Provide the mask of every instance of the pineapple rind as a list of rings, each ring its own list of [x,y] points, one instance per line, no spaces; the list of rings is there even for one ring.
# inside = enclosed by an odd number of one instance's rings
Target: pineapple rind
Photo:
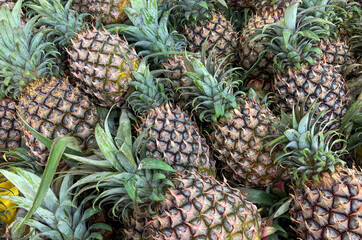
[[[21,143],[21,134],[19,125],[15,118],[16,116],[16,102],[6,97],[1,100],[0,105],[0,149],[2,150],[8,148],[20,147]]]
[[[302,239],[344,239],[357,240],[362,239],[362,175],[360,171],[348,169],[340,169],[332,174],[327,172],[322,174],[320,183],[310,181],[305,183],[301,188],[294,188],[294,194],[293,196],[294,204],[291,210],[292,219],[299,226],[295,229],[299,234]]]
[[[77,39],[72,40],[72,48],[68,51],[71,70],[75,77],[81,80],[80,87],[95,99],[95,103],[101,106],[109,107],[116,103],[119,107],[125,103],[125,97],[128,93],[129,88],[128,84],[132,79],[131,71],[136,71],[139,63],[139,59],[135,50],[130,46],[126,40],[122,40],[118,35],[114,35],[105,30],[94,30],[88,30],[78,35]]]
[[[176,108],[169,104],[165,104],[150,111],[146,116],[142,118],[142,124],[138,130],[139,134],[149,127],[150,127],[144,138],[147,139],[151,137],[147,144],[148,156],[152,156],[157,159],[165,158],[164,161],[177,170],[182,171],[188,170],[191,171],[199,171],[207,174],[214,175],[216,170],[215,167],[215,161],[212,159],[209,148],[204,137],[200,134],[200,130],[196,124],[187,113],[176,107]]]
[[[76,137],[79,141],[79,145],[83,150],[91,146],[94,140],[93,135],[94,127],[99,120],[96,109],[85,94],[77,87],[72,86],[69,82],[67,78],[51,78],[50,80],[36,81],[27,86],[26,90],[19,99],[17,109],[21,117],[33,128],[49,139],[53,140],[57,137],[68,135]],[[17,119],[24,133],[24,138],[26,145],[30,148],[31,152],[34,156],[38,157],[41,164],[45,163],[48,157],[49,151],[25,126],[20,119]]]
[[[321,61],[311,65],[302,65],[302,70],[298,70],[288,67],[284,73],[277,73],[274,80],[274,91],[276,99],[278,99],[277,103],[281,109],[288,113],[291,113],[292,109],[291,107],[299,101],[299,104],[307,99],[305,111],[310,108],[315,99],[321,104],[316,113],[318,113],[325,109],[327,109],[321,120],[331,121],[336,120],[341,121],[347,110],[347,104],[349,99],[345,82],[342,76],[335,70],[334,66]],[[337,122],[329,127],[334,128],[339,126],[339,122]]]
[[[131,227],[125,232],[129,239],[140,239],[169,240],[174,239],[185,240],[208,239],[252,240],[260,239],[261,231],[261,219],[256,206],[246,200],[239,190],[230,187],[228,184],[219,182],[215,178],[195,172],[183,172],[175,181],[175,187],[169,189],[166,193],[166,201],[162,203],[153,218],[148,218],[149,221],[146,227],[140,228],[141,219],[145,216],[135,214],[129,223]]]
[[[266,137],[276,134],[277,130],[272,126],[273,120],[276,119],[270,110],[265,106],[261,106],[258,102],[246,100],[240,110],[234,108],[231,112],[231,117],[213,125],[215,131],[211,134],[213,141],[213,147],[216,151],[218,158],[223,164],[223,169],[230,174],[232,179],[247,186],[262,188],[276,182],[287,180],[286,172],[281,168],[274,164],[274,157],[277,151],[270,154],[271,149],[264,146],[267,142]]]

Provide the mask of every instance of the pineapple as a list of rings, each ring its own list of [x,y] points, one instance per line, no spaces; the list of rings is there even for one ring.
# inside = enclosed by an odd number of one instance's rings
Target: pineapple
[[[89,29],[83,19],[86,15],[79,15],[73,10],[69,9],[70,1],[63,7],[58,0],[39,0],[38,4],[28,4],[27,6],[41,16],[40,23],[42,25],[51,26],[52,28],[47,30],[48,34],[54,42],[58,44],[61,49],[67,48],[67,52],[69,56],[69,61],[71,72],[78,80],[80,87],[94,99],[94,103],[101,106],[109,107],[116,103],[120,106],[125,103],[125,99],[128,93],[129,89],[128,83],[132,80],[131,71],[136,70],[138,66],[139,59],[134,49],[130,46],[126,40],[122,40],[118,35],[114,35],[106,30]]]
[[[251,8],[255,7],[255,6],[258,1],[259,0],[226,0],[227,5],[230,7],[232,7],[238,10],[242,8]]]
[[[258,44],[259,41],[252,41],[252,37],[255,32],[255,29],[261,29],[268,24],[277,23],[283,18],[286,6],[285,1],[277,1],[273,2],[267,1],[267,3],[262,2],[257,5],[256,12],[250,18],[247,24],[240,35],[238,51],[240,60],[240,65],[243,69],[248,70],[254,67],[254,68],[250,74],[251,77],[256,77],[260,79],[267,80],[272,79],[273,75],[273,60],[274,54],[267,52],[261,57],[260,56],[265,49],[265,46]]]
[[[342,119],[347,110],[347,104],[348,100],[346,84],[342,76],[334,66],[325,62],[321,57],[323,52],[317,46],[321,38],[328,36],[328,31],[324,29],[325,27],[319,25],[321,19],[313,17],[297,15],[298,6],[299,2],[290,5],[287,9],[285,15],[285,21],[269,25],[263,30],[257,31],[255,40],[263,38],[263,42],[258,42],[267,46],[265,51],[271,52],[275,54],[274,61],[275,76],[273,85],[276,101],[282,110],[287,113],[291,113],[293,104],[297,103],[299,99],[306,100],[306,110],[310,107],[312,102],[316,99],[321,103],[317,114],[324,109],[327,109],[321,121],[330,121],[334,119],[338,120]],[[339,124],[338,121],[329,127],[337,128]],[[284,35],[287,31],[288,35]],[[270,42],[273,38],[274,42]]]
[[[125,34],[131,36],[129,39],[134,42],[135,45],[141,49],[139,53],[142,56],[146,57],[150,55],[153,59],[153,68],[160,68],[168,70],[162,74],[173,81],[165,84],[168,88],[176,89],[190,85],[184,75],[185,69],[182,52],[180,52],[185,50],[185,43],[183,37],[175,30],[168,32],[169,11],[161,11],[158,6],[157,0],[131,0],[132,8],[127,8],[126,11],[130,20],[133,24],[133,26],[125,25],[119,25],[109,30],[112,31],[118,31],[122,34]],[[180,91],[175,91],[173,98],[177,101],[179,105],[184,106],[188,100],[181,97]]]
[[[203,43],[205,43],[207,56],[212,53],[215,57],[224,57],[231,55],[227,62],[233,62],[235,59],[234,54],[237,47],[238,34],[234,30],[231,21],[227,19],[216,9],[219,2],[218,0],[207,1],[201,0],[173,0],[174,8],[175,8],[171,15],[177,26],[182,26],[180,32],[183,32],[188,42],[188,50],[192,52],[201,52]],[[211,51],[215,48],[215,51]]]
[[[7,6],[11,11],[15,5],[16,4],[12,1],[4,0],[0,0],[0,7],[5,6]]]
[[[20,14],[21,0],[16,5],[11,13],[7,7],[0,8],[0,21],[1,29],[5,29],[0,36],[0,60],[0,68],[3,69],[0,74],[1,95],[7,95],[17,101],[16,108],[19,113],[21,118],[17,119],[18,125],[24,133],[24,140],[33,155],[37,156],[39,164],[45,164],[49,152],[42,143],[33,136],[25,126],[21,119],[24,119],[26,123],[49,139],[53,139],[59,136],[72,135],[77,137],[79,144],[82,149],[86,149],[92,142],[93,129],[98,120],[96,109],[86,96],[80,92],[79,88],[70,85],[66,77],[59,76],[54,65],[55,59],[57,52],[51,43],[44,41],[44,32],[32,33],[37,19],[33,18],[27,22],[24,26],[21,25]]]
[[[144,145],[140,145],[143,138],[142,134],[132,143],[130,122],[124,109],[120,119],[120,126],[117,132],[117,136],[113,138],[106,125],[104,130],[98,125],[96,129],[96,137],[101,153],[97,154],[97,158],[86,159],[75,156],[67,155],[75,160],[87,162],[84,166],[94,170],[79,180],[72,188],[80,186],[96,188],[102,191],[98,200],[103,204],[109,204],[113,206],[112,211],[115,216],[125,219],[126,230],[124,239],[231,239],[235,240],[246,239],[260,240],[261,234],[261,218],[255,206],[246,200],[239,190],[234,189],[210,176],[206,176],[196,172],[185,171],[177,172],[163,161],[147,157]],[[90,168],[94,164],[99,166]]]
[[[133,110],[141,116],[141,124],[138,129],[139,135],[146,129],[145,139],[150,138],[147,144],[148,156],[152,156],[157,159],[163,159],[174,168],[179,171],[198,171],[205,174],[214,175],[216,170],[215,163],[210,154],[208,146],[204,137],[202,136],[198,127],[187,112],[183,111],[169,102],[160,79],[155,79],[143,60],[138,71],[133,73],[135,80],[129,84],[135,86],[135,91],[129,96],[128,101]]]
[[[72,8],[79,13],[87,13],[91,15],[95,20],[101,19],[106,24],[110,24],[121,23],[127,19],[124,9],[130,6],[130,0],[74,0],[72,3]]]
[[[25,237],[32,239],[38,239],[46,237],[49,239],[103,239],[101,234],[96,230],[112,230],[108,224],[92,223],[87,221],[94,215],[101,211],[96,208],[85,209],[85,204],[89,201],[93,200],[96,196],[90,195],[81,201],[74,199],[74,193],[78,192],[68,193],[68,190],[75,181],[73,176],[68,175],[63,178],[59,192],[55,193],[52,189],[48,189],[46,196],[46,200],[41,203],[40,207],[36,209],[34,215],[29,218],[25,219],[21,215],[9,226],[12,234],[12,239],[22,239]],[[17,204],[18,208],[22,208],[28,211],[31,207],[41,182],[41,177],[20,168],[13,168],[15,173],[5,170],[0,170],[3,175],[19,189],[23,196],[15,196],[11,195],[1,196],[5,199],[10,200]],[[17,231],[14,231],[24,219],[25,224],[29,227],[28,232],[21,228]]]
[[[9,98],[5,97],[1,100],[0,105],[0,150],[11,148],[20,147],[21,143],[21,132],[18,123],[15,118],[16,114],[16,103]]]
[[[348,37],[345,33],[345,29],[349,21],[353,21],[358,16],[352,16],[357,14],[355,10],[355,2],[348,0],[304,0],[300,7],[302,11],[309,11],[308,15],[315,17],[323,18],[325,20],[330,21],[334,25],[325,24],[326,29],[329,30],[329,37],[322,39],[317,46],[323,51],[323,58],[326,63],[334,65],[340,73],[344,73],[351,64],[355,62],[354,57],[349,44]]]
[[[333,124],[330,122],[323,124],[318,123],[318,119],[321,118],[325,111],[320,112],[314,120],[314,116],[319,106],[313,104],[307,112],[304,112],[302,107],[294,106],[292,116],[282,115],[285,117],[278,125],[280,133],[273,137],[274,140],[269,145],[277,146],[280,144],[285,144],[284,152],[277,157],[276,161],[282,166],[288,170],[292,179],[294,194],[292,207],[290,210],[293,221],[297,224],[296,231],[301,239],[362,239],[362,228],[361,223],[362,213],[361,209],[362,195],[362,175],[360,171],[343,167],[344,163],[341,159],[341,154],[344,150],[336,151],[332,150],[333,146],[341,140],[335,131],[326,131],[327,125]]]
[[[207,66],[203,65],[199,60],[193,58],[190,62],[186,56],[188,72],[186,73],[194,84],[189,90],[188,94],[193,98],[192,103],[196,111],[199,115],[201,121],[211,122],[213,130],[211,134],[211,138],[213,149],[222,164],[225,171],[232,179],[247,186],[263,188],[273,183],[286,179],[282,169],[276,167],[274,163],[274,155],[270,155],[270,149],[264,147],[265,141],[263,139],[277,130],[270,125],[276,118],[265,104],[261,104],[257,99],[255,92],[250,91],[248,98],[239,97],[240,92],[235,92],[237,85],[237,81],[232,79],[232,71],[236,69],[231,69],[224,73],[220,68],[218,71],[211,67],[211,63],[209,60]]]
[[[16,208],[13,208],[17,205],[14,202],[7,199],[2,198],[1,196],[8,195],[18,196],[19,192],[17,188],[7,179],[1,174],[0,175],[0,222],[4,222],[3,223],[5,226],[2,228],[5,230],[7,226],[11,224],[15,219],[16,214],[17,212]],[[1,232],[1,226],[0,228],[0,234]]]

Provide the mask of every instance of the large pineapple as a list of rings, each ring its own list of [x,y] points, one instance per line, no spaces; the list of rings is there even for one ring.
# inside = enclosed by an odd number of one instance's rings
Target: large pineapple
[[[201,121],[211,122],[213,130],[211,134],[213,149],[222,163],[225,170],[232,179],[247,186],[252,186],[262,188],[278,181],[284,180],[283,170],[279,168],[273,163],[275,154],[270,155],[270,149],[264,147],[265,142],[264,138],[277,130],[270,125],[276,118],[269,109],[258,101],[251,90],[247,99],[239,96],[240,92],[236,92],[238,82],[232,79],[232,69],[224,73],[221,69],[217,71],[209,66],[204,66],[197,58],[190,61],[186,58],[188,69],[188,75],[194,84],[191,88],[188,94],[193,97],[192,103],[196,111],[199,115]]]
[[[360,171],[355,169],[350,169],[343,167],[343,162],[340,157],[342,152],[332,150],[334,144],[342,141],[336,133],[332,131],[323,132],[327,126],[318,123],[318,118],[321,118],[324,112],[319,113],[316,120],[313,116],[319,105],[313,105],[309,111],[305,113],[302,108],[295,106],[292,117],[287,116],[277,125],[281,132],[278,135],[274,136],[276,140],[272,141],[271,145],[285,144],[284,153],[280,154],[277,159],[278,163],[288,170],[292,178],[294,194],[292,207],[290,211],[293,219],[297,226],[296,230],[301,239],[319,239],[323,240],[336,239],[341,239],[358,240],[362,238],[362,213],[361,209],[362,195],[362,175]]]
[[[154,78],[148,67],[143,60],[138,71],[133,73],[135,80],[130,84],[135,87],[135,91],[128,98],[129,105],[141,116],[141,124],[138,129],[140,135],[144,130],[147,130],[144,137],[146,139],[150,138],[147,144],[148,156],[158,159],[164,158],[167,163],[177,170],[182,171],[186,170],[193,171],[198,171],[211,175],[215,174],[215,163],[210,154],[208,146],[205,139],[201,134],[199,128],[188,113],[173,105],[168,99],[163,88],[162,79]]]
[[[40,32],[33,34],[36,18],[29,20],[23,27],[20,18],[20,13],[21,1],[18,1],[11,13],[6,7],[2,7],[0,11],[0,26],[7,34],[0,35],[0,60],[0,68],[4,70],[0,72],[0,83],[3,94],[10,96],[14,99],[17,99],[17,109],[21,118],[25,120],[31,127],[40,132],[47,138],[53,139],[58,136],[71,135],[77,137],[79,144],[82,149],[86,149],[91,142],[93,133],[93,128],[98,120],[96,109],[89,101],[87,97],[76,87],[70,85],[66,77],[62,77],[57,74],[54,64],[57,52],[51,43],[44,41],[44,33]],[[48,151],[43,144],[32,136],[20,118],[17,123],[24,132],[24,139],[26,144],[30,149],[33,155],[38,156],[40,164],[44,164],[48,155]],[[50,78],[51,74],[55,76]]]
[[[47,30],[51,40],[58,44],[61,49],[67,49],[71,72],[79,81],[80,87],[91,96],[96,104],[109,107],[116,103],[120,106],[125,103],[125,99],[128,93],[129,89],[128,83],[132,80],[131,71],[136,70],[138,65],[139,59],[134,49],[124,40],[117,35],[112,34],[106,30],[98,30],[94,28],[89,29],[83,19],[86,15],[79,15],[73,10],[69,9],[69,3],[63,7],[59,0],[39,0],[39,3],[26,5],[41,16],[40,25],[50,26],[51,28]]]
[[[10,226],[11,234],[12,239],[22,239],[25,237],[32,239],[38,239],[42,238],[63,240],[68,239],[103,239],[101,234],[96,230],[112,230],[107,224],[93,223],[89,221],[91,217],[100,212],[100,209],[85,208],[86,203],[94,199],[96,197],[91,195],[82,200],[76,199],[73,194],[77,191],[69,193],[69,189],[75,181],[74,176],[68,175],[63,178],[60,188],[58,193],[52,189],[48,189],[45,199],[30,218],[24,220],[24,224],[29,227],[28,231],[21,228],[15,231],[19,225],[24,219],[23,215],[18,216]],[[41,177],[20,168],[13,168],[15,173],[5,170],[0,171],[7,179],[19,189],[23,196],[6,195],[1,197],[17,204],[17,208],[21,208],[28,211],[32,205],[41,182]]]
[[[325,28],[319,24],[321,20],[317,18],[303,15],[297,15],[299,3],[293,3],[287,9],[285,15],[285,20],[281,23],[277,23],[269,25],[262,31],[257,31],[255,39],[259,39],[263,38],[263,42],[258,42],[267,46],[265,51],[270,52],[275,54],[274,61],[275,76],[273,86],[277,104],[287,113],[291,113],[293,104],[297,103],[299,99],[306,100],[306,110],[310,107],[312,102],[316,99],[321,103],[317,113],[324,109],[328,109],[321,120],[325,120],[342,119],[347,110],[347,105],[348,99],[346,85],[344,79],[333,65],[325,62],[321,57],[323,52],[318,48],[318,44],[321,38],[328,36],[329,32]],[[338,127],[338,122],[336,122],[332,127]]]
[[[239,190],[232,188],[225,183],[221,183],[212,177],[189,171],[179,172],[177,177],[174,169],[162,161],[146,157],[145,146],[140,145],[143,137],[138,137],[133,143],[130,128],[130,123],[125,111],[121,114],[120,126],[114,139],[106,126],[104,131],[98,124],[96,131],[96,137],[101,151],[94,160],[87,161],[88,165],[93,163],[99,165],[88,169],[94,169],[91,174],[85,176],[72,187],[84,185],[84,188],[94,187],[102,191],[99,200],[104,204],[111,204],[115,216],[125,219],[126,231],[126,239],[164,239],[171,240],[181,239],[185,240],[194,239],[230,239],[235,240],[248,239],[258,240],[261,236],[261,221],[260,216],[255,206],[246,200]],[[78,157],[74,157],[75,160],[84,161]],[[86,168],[87,164],[82,167]]]

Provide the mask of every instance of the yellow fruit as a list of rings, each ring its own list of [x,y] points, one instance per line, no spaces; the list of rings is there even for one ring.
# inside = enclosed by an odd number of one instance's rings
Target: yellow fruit
[[[4,222],[7,225],[11,224],[14,220],[16,215],[17,209],[15,208],[8,209],[8,208],[16,206],[17,205],[9,200],[5,199],[4,199],[0,197],[0,212],[5,212],[3,213],[7,216],[5,217],[0,215],[0,220]],[[0,196],[3,195],[13,195],[17,196],[19,193],[18,189],[9,181],[5,179],[4,181],[0,182]],[[1,179],[2,175],[0,175]]]

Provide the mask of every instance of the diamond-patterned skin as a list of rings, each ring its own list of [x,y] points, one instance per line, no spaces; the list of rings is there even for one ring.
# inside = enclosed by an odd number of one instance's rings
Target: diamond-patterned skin
[[[102,18],[104,24],[111,24],[122,23],[127,17],[124,11],[124,8],[131,7],[130,1],[128,0],[89,0],[76,0],[72,2],[72,8],[79,13],[88,13],[96,20]]]
[[[224,58],[231,54],[235,54],[236,49],[238,44],[237,39],[238,38],[237,34],[233,29],[231,22],[227,20],[224,16],[219,13],[213,13],[211,19],[205,21],[201,24],[197,24],[192,27],[185,27],[185,35],[188,42],[188,50],[192,52],[201,52],[202,46],[207,38],[206,49],[207,57],[210,53],[216,44],[216,46],[213,53],[215,57],[220,57]],[[229,63],[235,60],[235,57],[231,56],[228,60]]]
[[[75,77],[81,80],[80,85],[85,92],[94,97],[95,103],[101,106],[109,107],[116,103],[120,106],[124,104],[127,93],[129,88],[128,84],[132,79],[131,71],[136,71],[138,67],[139,59],[136,52],[127,42],[105,30],[98,30],[95,29],[86,31],[79,35],[77,39],[72,40],[72,47],[68,51],[71,70]]]
[[[19,99],[17,109],[24,120],[33,128],[46,137],[52,140],[58,137],[67,135],[76,137],[82,150],[90,146],[94,141],[93,134],[95,126],[99,120],[96,109],[85,94],[77,87],[73,87],[66,78],[59,79],[53,78],[48,81],[35,81],[27,86],[24,92]],[[24,139],[26,144],[30,149],[32,154],[39,158],[39,164],[45,164],[49,153],[49,151],[40,141],[36,139],[19,119],[18,121],[24,133]]]
[[[347,105],[349,98],[347,95],[347,89],[344,79],[332,65],[321,62],[316,63],[318,64],[310,65],[302,65],[302,70],[287,68],[284,73],[278,73],[275,78],[273,86],[277,104],[287,113],[291,113],[291,107],[298,102],[298,99],[302,100],[308,97],[306,108],[308,109],[316,98],[321,104],[317,113],[325,109],[327,109],[321,120],[330,121],[334,119],[341,120],[347,111]],[[332,126],[334,127],[338,127],[337,123]]]
[[[248,71],[257,61],[260,53],[265,50],[265,46],[258,44],[262,39],[256,41],[252,43],[249,42],[251,35],[255,33],[255,31],[250,31],[254,29],[259,29],[263,28],[267,24],[274,23],[280,21],[284,16],[285,8],[282,4],[282,6],[273,5],[275,6],[262,6],[256,13],[251,16],[240,37],[239,44],[239,55],[241,67]],[[260,61],[253,71],[250,76],[259,78],[260,79],[271,79],[273,75],[273,59],[274,55],[270,52],[267,52]]]
[[[346,69],[347,67],[355,62],[352,52],[349,50],[349,46],[346,41],[347,40],[342,40],[338,38],[338,39],[323,41],[323,40],[320,42],[318,47],[323,51],[323,58],[326,63],[334,65],[342,74]]]
[[[297,223],[297,231],[302,239],[313,240],[358,240],[362,239],[362,174],[357,170],[340,170],[340,171],[333,174],[327,173],[322,173],[322,178],[320,182],[309,182],[300,187],[294,187],[294,197],[293,195],[294,205],[291,210],[292,219]]]
[[[208,146],[204,137],[200,134],[200,130],[196,124],[187,113],[182,111],[178,108],[173,108],[169,103],[151,110],[142,120],[142,124],[138,130],[140,134],[145,129],[152,126],[147,132],[144,139],[151,137],[147,145],[148,153],[150,157],[154,153],[154,158],[158,159],[165,158],[165,162],[167,163],[177,170],[182,171],[186,170],[203,172],[205,174],[215,175],[215,163],[210,154]]]
[[[243,184],[247,186],[252,186],[258,188],[263,188],[273,183],[287,179],[286,173],[274,164],[274,156],[278,150],[273,150],[273,155],[270,155],[270,149],[263,146],[268,142],[264,138],[276,133],[277,130],[271,126],[272,122],[275,118],[270,110],[266,106],[261,106],[258,102],[247,100],[240,110],[236,109],[231,111],[231,117],[214,125],[214,131],[212,135],[213,148],[217,154],[218,158],[223,164],[225,171],[229,173],[232,180]]]
[[[16,103],[12,100],[6,97],[1,100],[0,105],[0,149],[4,149],[11,148],[20,147],[21,143],[21,132],[17,122],[15,118],[16,116]]]
[[[246,200],[239,190],[232,188],[225,183],[219,182],[214,177],[205,176],[195,172],[191,173],[187,172],[181,175],[174,181],[175,187],[168,190],[166,194],[166,201],[159,206],[159,208],[154,215],[148,218],[149,220],[146,226],[141,226],[143,221],[136,221],[135,215],[129,223],[130,227],[126,232],[130,239],[178,240],[219,239],[242,240],[259,240],[261,233],[261,219],[256,206]]]

